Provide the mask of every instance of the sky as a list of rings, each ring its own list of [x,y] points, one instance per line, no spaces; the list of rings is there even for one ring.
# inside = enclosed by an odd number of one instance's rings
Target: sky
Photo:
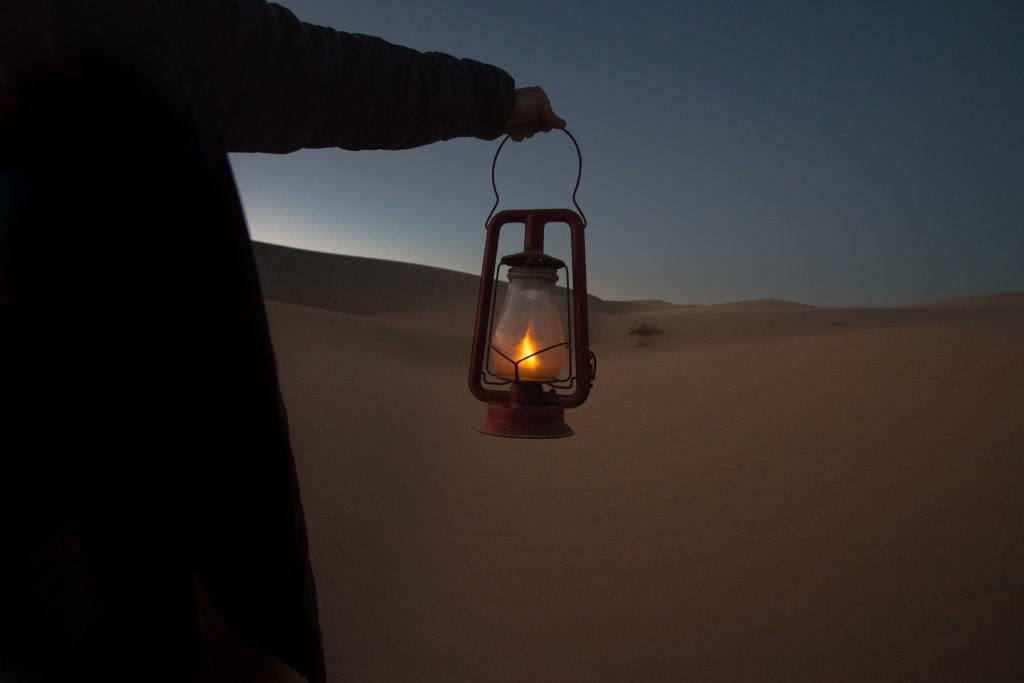
[[[587,217],[587,263],[590,292],[607,299],[663,299],[678,303],[709,303],[771,297],[818,305],[886,306],[1024,288],[1024,3],[991,1],[688,2],[426,0],[282,0],[302,21],[375,36],[423,51],[440,51],[501,66],[521,85],[541,85],[583,149],[583,174],[578,200]],[[231,158],[253,237],[258,240],[321,251],[406,261],[479,274],[487,215],[493,203],[489,168],[498,143],[466,138],[406,151],[304,150],[287,155],[233,154]],[[566,135],[555,133],[504,147],[496,170],[502,209],[569,207],[577,168],[576,153]],[[557,230],[548,242],[557,257],[567,242]],[[519,251],[511,236],[502,251]]]

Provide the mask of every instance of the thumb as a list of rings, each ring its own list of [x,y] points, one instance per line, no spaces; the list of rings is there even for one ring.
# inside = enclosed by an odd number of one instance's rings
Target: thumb
[[[555,114],[546,93],[538,85],[516,89],[514,106],[510,122],[510,127],[519,124],[532,123],[547,128],[562,128],[566,126],[566,122]]]

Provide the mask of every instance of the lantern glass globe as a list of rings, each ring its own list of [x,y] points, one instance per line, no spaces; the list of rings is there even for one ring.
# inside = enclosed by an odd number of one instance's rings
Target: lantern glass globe
[[[566,335],[556,296],[557,273],[549,268],[537,267],[513,267],[508,272],[509,287],[491,339],[490,361],[493,373],[502,379],[525,382],[544,382],[556,380],[562,372],[567,359]]]

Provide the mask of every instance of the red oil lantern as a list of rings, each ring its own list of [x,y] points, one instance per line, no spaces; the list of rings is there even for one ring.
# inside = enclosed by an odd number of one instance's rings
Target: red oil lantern
[[[576,138],[564,130],[575,145],[579,160],[579,170],[572,200],[578,212],[567,209],[538,209],[506,210],[493,214],[499,201],[494,172],[498,156],[508,137],[498,147],[492,165],[492,182],[497,200],[486,223],[487,236],[482,269],[469,378],[470,390],[475,397],[487,404],[487,416],[477,430],[490,435],[523,438],[551,438],[569,436],[574,433],[564,420],[564,409],[580,406],[587,398],[596,373],[596,356],[589,350],[584,231],[586,221],[576,199],[582,168],[582,158]],[[548,224],[567,224],[571,241],[571,273],[564,262],[544,253],[544,233]],[[500,230],[509,223],[525,225],[523,251],[497,258]],[[507,267],[508,286],[500,313],[494,314],[502,266]],[[555,286],[564,271],[565,294]],[[559,302],[564,295],[564,310]]]

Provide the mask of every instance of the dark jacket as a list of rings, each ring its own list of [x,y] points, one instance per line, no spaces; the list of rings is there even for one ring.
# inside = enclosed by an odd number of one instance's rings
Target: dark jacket
[[[34,0],[0,5],[0,487],[4,503],[0,588],[0,679],[46,671],[55,678],[97,674],[101,680],[187,680],[198,672],[192,576],[196,575],[234,632],[314,680],[323,679],[323,656],[303,516],[264,307],[248,235],[226,151],[286,152],[301,148],[400,149],[460,136],[497,137],[511,114],[515,86],[507,74],[493,67],[300,23],[288,10],[256,0]]]

